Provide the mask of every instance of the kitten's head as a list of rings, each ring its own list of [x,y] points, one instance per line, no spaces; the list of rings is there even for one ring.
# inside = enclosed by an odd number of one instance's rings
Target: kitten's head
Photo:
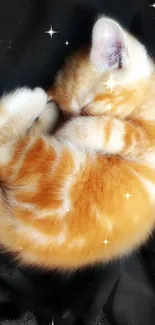
[[[81,49],[69,59],[60,73],[59,73],[52,91],[53,98],[63,111],[68,114],[73,115],[85,114],[88,115],[101,115],[107,112],[111,114],[119,114],[123,116],[127,116],[139,102],[140,98],[143,93],[143,88],[153,72],[154,66],[148,55],[144,46],[136,39],[126,31],[115,21],[109,18],[101,17],[94,25],[92,32],[92,40],[90,46]]]

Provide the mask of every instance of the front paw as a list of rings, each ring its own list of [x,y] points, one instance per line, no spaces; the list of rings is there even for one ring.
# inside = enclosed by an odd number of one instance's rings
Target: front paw
[[[36,88],[32,90],[28,88],[24,87],[26,88],[20,88],[9,94],[5,96],[3,96],[2,101],[1,103],[4,110],[11,116],[15,115],[19,113],[21,115],[27,114],[34,115],[34,119],[38,117],[44,110],[46,106],[48,98],[46,92],[41,88]]]
[[[60,116],[58,108],[55,103],[51,102],[49,102],[46,106],[46,108],[42,114],[39,117],[37,121],[38,126],[40,130],[46,133],[51,132],[53,132],[59,121]]]
[[[39,112],[38,116],[44,111],[46,107],[48,102],[48,98],[47,94],[43,89],[38,87],[39,88],[34,88],[33,93],[33,98],[34,104],[37,108],[38,106],[38,113],[40,110],[40,114]]]

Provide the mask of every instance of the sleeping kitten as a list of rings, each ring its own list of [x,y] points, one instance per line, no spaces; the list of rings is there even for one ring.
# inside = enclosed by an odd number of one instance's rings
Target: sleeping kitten
[[[155,221],[155,100],[155,93],[154,89],[155,81],[154,66],[145,49],[137,40],[120,27],[118,23],[108,18],[102,17],[95,23],[92,33],[92,43],[89,48],[83,49],[70,59],[64,68],[59,74],[54,87],[49,92],[53,99],[67,115],[87,115],[72,118],[69,122],[52,137],[46,135],[46,127],[49,128],[50,119],[55,122],[56,110],[54,106],[46,110],[47,96],[42,89],[20,89],[1,99],[0,132],[1,145],[0,150],[0,172],[1,186],[0,209],[0,242],[5,249],[15,254],[22,263],[30,264],[46,268],[73,269],[98,262],[111,260],[128,253],[144,242],[148,237],[154,227]],[[30,128],[34,121],[40,114],[40,118],[37,124]]]

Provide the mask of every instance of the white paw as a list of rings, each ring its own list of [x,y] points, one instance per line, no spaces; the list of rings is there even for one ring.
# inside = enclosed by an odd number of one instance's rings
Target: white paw
[[[25,113],[33,115],[37,117],[43,112],[46,106],[47,100],[47,95],[43,89],[41,88],[36,88],[32,90],[28,88],[24,87],[26,88],[20,88],[9,94],[5,96],[3,96],[1,104],[2,104],[3,108],[10,116],[20,113],[20,115],[25,115]]]
[[[46,108],[42,114],[40,115],[38,120],[40,125],[40,128],[41,130],[46,132],[51,131],[55,128],[59,120],[59,111],[55,103],[51,102],[49,102],[46,106]]]

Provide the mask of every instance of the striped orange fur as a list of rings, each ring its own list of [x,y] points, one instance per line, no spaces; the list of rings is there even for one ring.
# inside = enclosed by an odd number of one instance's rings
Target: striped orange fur
[[[47,94],[41,89],[19,89],[13,93],[3,97],[0,104],[1,109],[0,120],[0,183],[1,187],[0,206],[0,242],[3,248],[15,254],[20,262],[46,268],[73,269],[98,262],[105,262],[128,253],[146,241],[155,225],[155,95],[154,87],[155,83],[154,65],[142,44],[129,34],[114,21],[108,18],[102,17],[94,24],[91,45],[78,51],[66,64],[59,74],[53,87],[47,92],[59,106],[65,114],[74,116],[61,128],[51,137],[45,131],[49,129],[49,124],[54,125],[57,119],[57,110],[55,104],[47,105]],[[112,90],[108,88],[108,82],[110,78],[116,82]],[[39,120],[33,123],[38,116]]]

